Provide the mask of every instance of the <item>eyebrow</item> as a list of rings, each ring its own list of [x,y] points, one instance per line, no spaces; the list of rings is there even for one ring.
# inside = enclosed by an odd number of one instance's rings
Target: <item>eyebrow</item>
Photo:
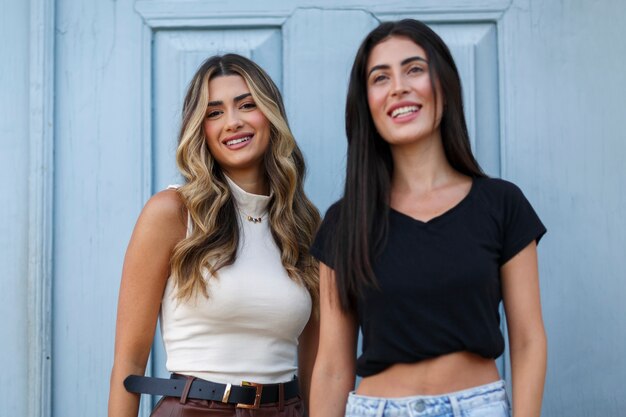
[[[422,57],[418,56],[415,56],[404,59],[399,65],[403,66],[411,62],[416,61],[423,61],[421,62],[427,63],[426,59]],[[377,65],[371,68],[368,73],[367,76],[368,78],[371,74],[371,73],[377,70],[384,69],[389,69],[390,67],[391,66],[384,64],[380,64],[382,65]]]
[[[252,93],[245,93],[235,97],[233,100],[236,103],[252,95],[250,94]],[[223,101],[219,100],[221,101],[210,101],[207,106],[208,107],[223,105],[224,104]]]

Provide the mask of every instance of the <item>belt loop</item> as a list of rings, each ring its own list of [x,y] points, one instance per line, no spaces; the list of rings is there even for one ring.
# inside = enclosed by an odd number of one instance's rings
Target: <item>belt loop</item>
[[[462,417],[462,414],[460,406],[458,401],[456,397],[452,396],[449,397],[452,409],[453,415],[453,417]]]
[[[196,377],[188,376],[182,393],[180,399],[180,404],[185,404],[187,401],[188,395],[191,388],[191,386]]]
[[[380,398],[379,400],[378,407],[376,413],[376,417],[383,417],[384,415],[385,408],[387,403],[387,399],[383,398]]]
[[[284,395],[284,383],[279,383],[278,386],[278,400],[279,412],[282,412],[284,409],[285,396]]]

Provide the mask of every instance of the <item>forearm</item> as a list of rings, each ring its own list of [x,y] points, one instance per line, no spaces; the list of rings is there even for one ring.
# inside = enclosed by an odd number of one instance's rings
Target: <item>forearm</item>
[[[318,367],[317,362],[313,372],[311,388],[310,409],[309,417],[343,417],[345,413],[345,407],[348,395],[354,388],[355,379],[353,373],[343,372],[334,372],[323,365]]]
[[[349,392],[354,389],[355,377],[357,333],[358,327],[356,318],[353,312],[347,312],[341,309],[333,271],[322,263],[320,267],[320,330],[319,345],[311,382],[310,417],[343,417],[345,413],[345,406]]]
[[[511,352],[513,416],[516,417],[539,417],[541,413],[541,407],[546,371],[547,353],[545,334],[541,334],[534,339],[521,344],[518,346],[512,345],[510,351]]]
[[[139,395],[127,392],[123,385],[124,379],[129,375],[133,374],[140,375],[144,375],[144,369],[138,366],[115,364],[111,373],[108,409],[108,417],[137,417],[139,408]]]

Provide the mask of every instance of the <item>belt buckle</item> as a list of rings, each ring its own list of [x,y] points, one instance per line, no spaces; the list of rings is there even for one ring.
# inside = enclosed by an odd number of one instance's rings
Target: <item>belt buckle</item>
[[[235,408],[252,409],[259,409],[260,405],[261,398],[263,386],[263,384],[255,383],[246,381],[242,381],[241,386],[248,387],[254,387],[256,390],[254,402],[253,404],[249,404],[237,403]]]

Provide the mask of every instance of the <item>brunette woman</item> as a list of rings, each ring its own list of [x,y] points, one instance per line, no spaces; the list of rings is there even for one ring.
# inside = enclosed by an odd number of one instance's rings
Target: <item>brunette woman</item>
[[[411,19],[381,24],[366,37],[358,52],[352,69],[347,100],[346,123],[348,142],[347,172],[344,197],[329,209],[311,251],[320,261],[320,345],[313,377],[311,403],[312,417],[373,416],[509,416],[509,403],[494,360],[505,351],[498,307],[503,300],[507,320],[512,371],[513,414],[517,417],[539,417],[546,365],[546,341],[540,307],[536,245],[546,230],[519,188],[508,181],[486,178],[471,152],[463,111],[460,78],[450,53],[443,41],[423,23]],[[362,354],[354,360],[358,328],[363,332]],[[354,393],[355,372],[363,379]]]
[[[182,123],[176,157],[186,184],[156,193],[145,206],[134,230],[125,258],[119,300],[114,364],[111,378],[109,417],[138,416],[139,392],[164,396],[154,410],[152,416],[301,416],[305,412],[299,393],[307,394],[317,343],[318,326],[315,311],[318,288],[318,265],[308,252],[320,216],[303,192],[304,160],[289,129],[280,93],[268,75],[253,62],[236,54],[210,57],[193,76],[184,101]],[[170,379],[143,378],[159,313]]]

